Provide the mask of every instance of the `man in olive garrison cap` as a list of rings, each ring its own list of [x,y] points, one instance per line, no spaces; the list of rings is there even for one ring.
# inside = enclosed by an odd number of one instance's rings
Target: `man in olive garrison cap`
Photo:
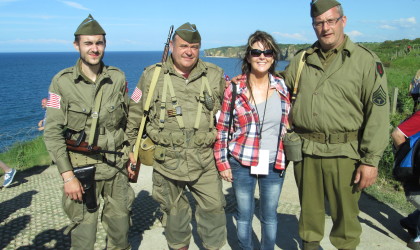
[[[292,89],[295,85],[299,64],[303,63],[297,98],[292,112],[294,129],[302,138],[303,161],[294,163],[294,170],[300,198],[301,210],[299,221],[299,234],[303,241],[303,249],[318,249],[324,236],[325,212],[324,204],[329,204],[333,225],[329,237],[333,245],[338,249],[355,249],[359,243],[362,230],[358,217],[359,212],[358,201],[362,190],[375,183],[379,161],[388,142],[389,110],[386,76],[381,62],[373,52],[351,41],[344,31],[347,21],[340,3],[334,0],[313,0],[311,6],[312,25],[318,40],[310,47],[298,53],[291,61],[285,73],[286,85]],[[324,203],[325,196],[329,203]]]
[[[196,214],[197,229],[205,249],[220,249],[226,242],[226,222],[224,210],[225,200],[222,191],[222,184],[217,171],[213,155],[213,146],[216,134],[214,123],[214,116],[221,106],[225,85],[223,70],[216,65],[202,61],[199,57],[201,42],[201,35],[194,24],[186,23],[176,29],[170,43],[171,56],[161,66],[156,64],[150,66],[145,69],[131,98],[127,128],[130,145],[134,146],[147,97],[153,95],[147,115],[148,119],[146,126],[147,134],[156,145],[153,164],[153,198],[159,202],[164,215],[162,222],[165,228],[165,235],[170,249],[188,249],[191,237],[191,209],[184,191],[188,188],[196,202]],[[154,93],[149,93],[149,89],[153,76],[157,71],[159,75]],[[130,157],[132,164],[136,163],[137,159],[131,153]]]
[[[63,70],[54,76],[50,85],[47,106],[46,124],[44,137],[47,148],[62,177],[63,183],[63,209],[71,221],[71,225],[66,229],[65,234],[71,232],[71,241],[72,249],[94,249],[99,211],[99,194],[104,201],[101,219],[107,234],[107,240],[106,244],[108,249],[129,249],[128,234],[130,217],[129,213],[134,197],[134,192],[128,182],[128,174],[124,164],[128,159],[128,149],[124,130],[127,118],[128,99],[126,95],[126,79],[124,73],[117,68],[105,65],[102,61],[106,45],[105,32],[98,22],[90,15],[79,25],[75,33],[74,47],[81,55],[75,66]],[[93,173],[92,177],[88,181],[90,185],[78,174],[81,170]],[[94,149],[99,147],[108,153],[102,153]],[[68,144],[74,144],[71,150],[66,149]],[[63,136],[63,128],[66,128],[66,136]],[[80,144],[74,143],[80,140]]]

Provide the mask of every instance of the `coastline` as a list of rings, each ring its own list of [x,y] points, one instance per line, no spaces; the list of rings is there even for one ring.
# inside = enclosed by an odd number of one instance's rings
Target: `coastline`
[[[234,57],[220,56],[210,56],[204,55],[204,57],[215,58],[240,58],[238,57]]]

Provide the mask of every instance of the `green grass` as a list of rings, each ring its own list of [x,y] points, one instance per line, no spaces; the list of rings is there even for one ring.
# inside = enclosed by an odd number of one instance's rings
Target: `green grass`
[[[48,165],[51,163],[51,160],[46,149],[42,135],[32,140],[25,142],[20,142],[15,144],[7,151],[3,153],[0,153],[0,160],[6,163],[7,165],[20,171],[32,168],[33,166]]]
[[[394,59],[390,57],[391,51],[395,51],[396,48],[404,48],[407,46],[399,40],[393,43],[388,41],[387,43],[373,45],[372,49],[377,53],[386,67],[386,71],[388,82],[388,87],[391,101],[391,105],[394,101],[393,95],[396,88],[398,88],[398,94],[397,98],[396,113],[390,115],[390,133],[405,119],[411,115],[413,107],[413,102],[408,93],[409,84],[417,71],[420,67],[420,48],[411,51],[410,53],[394,53]],[[380,201],[385,203],[402,212],[407,214],[413,211],[415,207],[406,201],[405,195],[401,183],[393,179],[392,172],[394,158],[392,149],[391,138],[379,165],[379,173],[377,183],[364,191],[373,196]],[[419,42],[419,38],[413,41]],[[400,55],[395,57],[395,54]],[[408,40],[401,40],[406,42]]]
[[[401,183],[397,182],[392,179],[382,178],[380,176],[375,184],[368,188],[363,191],[374,197],[379,201],[388,205],[400,212],[407,215],[416,209],[411,203],[406,200],[403,189]]]

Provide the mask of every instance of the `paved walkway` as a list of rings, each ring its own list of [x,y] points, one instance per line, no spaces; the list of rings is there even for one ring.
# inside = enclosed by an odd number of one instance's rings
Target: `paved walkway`
[[[69,237],[62,233],[69,223],[61,208],[62,182],[55,167],[37,167],[29,171],[18,172],[12,185],[7,188],[0,189],[0,249],[66,249],[70,248]],[[399,220],[404,216],[386,204],[377,201],[373,198],[363,193],[360,203],[361,211],[360,215],[363,231],[358,249],[407,249],[405,242],[410,237],[399,225]],[[142,166],[138,183],[132,185],[137,195],[134,203],[133,223],[129,236],[133,249],[155,250],[168,249],[164,236],[162,227],[157,219],[159,215],[158,204],[152,199],[151,194],[152,185],[151,180],[152,168],[148,166]],[[299,206],[296,187],[293,178],[293,170],[288,168],[278,211],[279,222],[276,249],[301,249],[297,225],[299,210]],[[235,222],[233,215],[235,203],[230,184],[224,182],[224,190],[228,204],[226,208],[228,235],[228,243],[221,249],[238,249],[235,232]],[[326,235],[321,243],[323,249],[334,249],[328,238],[328,233],[332,225],[330,217],[326,215]],[[98,231],[98,238],[94,249],[104,249],[105,243],[105,234],[101,225]],[[202,249],[197,232],[193,229],[193,239],[189,249]],[[260,224],[256,215],[253,222],[254,240],[260,239]]]

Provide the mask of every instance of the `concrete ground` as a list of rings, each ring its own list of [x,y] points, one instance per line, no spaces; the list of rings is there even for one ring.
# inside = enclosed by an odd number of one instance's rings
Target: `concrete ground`
[[[61,209],[62,181],[55,167],[48,167],[42,166],[23,172],[17,172],[13,185],[0,190],[0,249],[70,249],[69,237],[63,234],[65,229],[69,222]],[[363,194],[360,201],[361,212],[359,217],[362,224],[363,231],[358,249],[408,249],[405,242],[409,239],[408,233],[400,227],[399,220],[405,216],[388,205],[378,201],[368,195]],[[151,198],[152,183],[151,179],[152,167],[143,165],[139,177],[138,183],[132,185],[136,193],[136,198],[133,205],[132,225],[129,236],[133,249],[168,249],[164,235],[163,229],[158,219],[160,214],[157,203]],[[276,249],[301,249],[297,223],[300,209],[298,199],[296,186],[294,182],[292,167],[289,167],[287,173],[278,209],[278,216],[279,222]],[[224,190],[227,202],[226,210],[228,237],[227,244],[221,249],[238,249],[234,215],[235,201],[230,183],[224,182]],[[329,241],[328,234],[332,224],[330,217],[326,214],[326,233],[321,245],[323,249],[335,249]],[[192,222],[193,238],[190,245],[190,250],[203,249],[196,230],[195,220]],[[94,249],[105,249],[105,231],[99,225],[97,241]],[[254,245],[259,246],[258,240],[260,236],[260,224],[257,215],[253,219]],[[258,207],[258,195],[256,195],[256,204]],[[194,210],[194,204],[191,197],[191,203]]]

